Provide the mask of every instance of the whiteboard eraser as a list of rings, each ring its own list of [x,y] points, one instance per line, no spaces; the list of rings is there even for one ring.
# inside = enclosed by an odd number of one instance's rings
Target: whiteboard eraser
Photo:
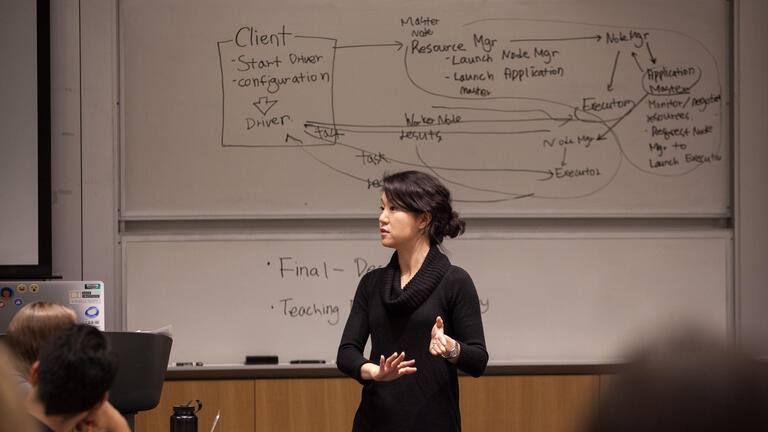
[[[278,364],[278,356],[274,355],[259,355],[255,356],[246,356],[245,363],[246,365],[273,364]]]

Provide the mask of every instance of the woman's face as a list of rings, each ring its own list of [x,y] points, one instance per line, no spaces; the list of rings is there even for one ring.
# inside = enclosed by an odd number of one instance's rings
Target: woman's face
[[[428,222],[428,218],[423,215],[417,215],[399,207],[396,204],[389,202],[385,194],[382,193],[379,220],[380,232],[382,245],[391,248],[400,248],[415,245],[417,240],[421,237],[426,236],[424,229]]]

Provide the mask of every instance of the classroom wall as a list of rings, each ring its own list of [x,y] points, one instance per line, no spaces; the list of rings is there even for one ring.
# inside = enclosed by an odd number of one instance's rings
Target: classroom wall
[[[117,215],[118,132],[117,79],[117,50],[116,1],[99,1],[63,0],[51,2],[51,30],[52,178],[52,217],[53,273],[65,280],[102,280],[109,289],[106,298],[107,330],[119,330],[122,322],[122,297],[119,281],[119,253]]]
[[[765,80],[768,72],[768,58],[764,55],[765,45],[768,40],[768,27],[765,23],[768,18],[768,2],[760,0],[736,1],[735,15],[738,25],[735,36],[736,45],[735,104],[735,175],[734,182],[735,216],[734,220],[735,232],[736,292],[738,300],[739,330],[744,342],[759,349],[761,355],[768,357],[768,327],[766,323],[765,312],[768,305],[768,227],[768,201],[765,186],[768,182],[768,171],[765,166],[768,159],[768,87]]]
[[[52,270],[54,275],[59,275],[68,280],[82,279],[82,237],[81,214],[82,209],[80,110],[80,51],[78,35],[79,15],[79,2],[75,0],[63,0],[50,3],[51,29],[51,124],[52,238]]]
[[[119,227],[117,212],[120,159],[118,155],[119,127],[116,0],[65,0],[52,3],[52,42],[53,164],[54,272],[68,279],[102,279],[109,288],[107,329],[120,329],[123,321],[121,301],[123,295],[120,285]],[[744,339],[757,344],[763,354],[768,355],[768,332],[763,312],[768,306],[768,270],[764,264],[768,254],[768,230],[763,224],[768,218],[768,204],[762,187],[768,180],[764,167],[768,161],[765,145],[768,129],[765,122],[768,91],[763,79],[768,73],[766,58],[753,54],[763,52],[767,37],[764,23],[768,16],[768,8],[762,0],[735,0],[736,69],[734,73],[734,205],[736,320],[736,330]],[[562,229],[568,230],[569,220],[559,221]],[[268,224],[258,229],[281,229]]]

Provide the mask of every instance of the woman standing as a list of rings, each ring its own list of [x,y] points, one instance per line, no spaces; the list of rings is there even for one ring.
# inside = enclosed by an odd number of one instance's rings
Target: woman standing
[[[488,361],[477,293],[470,276],[462,269],[453,265],[438,248],[445,236],[453,238],[463,233],[465,224],[452,209],[450,192],[433,176],[418,171],[406,171],[384,177],[379,220],[382,245],[396,249],[386,267],[369,272],[360,281],[338,351],[337,362],[339,369],[363,384],[362,399],[354,420],[353,431],[457,431],[461,430],[457,368],[475,377],[482,376]],[[370,361],[362,355],[369,335],[372,343]]]

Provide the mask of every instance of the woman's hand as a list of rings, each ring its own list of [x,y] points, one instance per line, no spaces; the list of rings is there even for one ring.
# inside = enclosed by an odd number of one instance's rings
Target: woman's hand
[[[399,354],[395,353],[385,359],[383,355],[380,356],[380,364],[376,365],[372,363],[366,363],[361,368],[361,372],[362,378],[377,381],[391,381],[396,379],[403,375],[416,372],[418,370],[413,366],[415,363],[415,359],[404,361],[405,355],[405,351]]]
[[[456,341],[444,334],[444,324],[442,319],[439,315],[431,331],[431,338],[429,348],[429,352],[433,355],[438,355],[443,356],[451,351],[456,344]],[[448,360],[455,364],[458,357]]]

